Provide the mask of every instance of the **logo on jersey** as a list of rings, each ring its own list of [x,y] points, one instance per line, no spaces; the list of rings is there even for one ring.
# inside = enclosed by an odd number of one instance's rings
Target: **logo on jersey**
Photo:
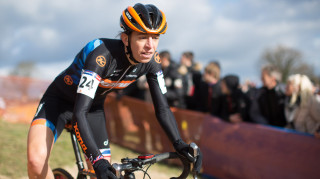
[[[70,75],[66,75],[64,78],[64,82],[68,85],[72,85],[73,83],[72,77]]]
[[[87,149],[87,148],[85,144],[84,143],[79,131],[78,127],[78,123],[76,122],[74,126],[74,131],[76,135],[78,141],[84,152],[85,154]]]
[[[136,67],[132,72],[135,73],[137,69]]]
[[[155,52],[154,56],[154,60],[158,63],[160,64],[161,62],[158,52]]]
[[[104,67],[106,64],[106,60],[104,56],[101,55],[96,58],[96,62],[100,67]]]
[[[163,95],[164,94],[168,91],[167,90],[165,84],[163,73],[161,70],[160,71],[156,73],[157,77],[157,79],[160,89]]]
[[[127,87],[136,80],[128,81],[112,81],[108,79],[104,79],[100,81],[99,87],[106,88],[122,89]]]
[[[38,116],[39,113],[41,109],[45,103],[45,102],[41,103],[40,103],[38,107],[37,111],[35,115],[35,117]]]

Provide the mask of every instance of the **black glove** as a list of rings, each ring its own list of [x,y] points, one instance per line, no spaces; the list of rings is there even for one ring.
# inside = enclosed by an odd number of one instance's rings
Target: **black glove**
[[[95,171],[96,175],[98,179],[117,179],[115,175],[112,171],[112,167],[108,161],[103,159],[98,160],[96,163],[94,163],[93,167]]]
[[[187,158],[190,163],[194,163],[193,171],[200,173],[200,172],[202,165],[202,154],[199,147],[198,149],[196,157],[195,156],[194,158],[195,154],[193,154],[193,149],[181,139],[180,139],[176,141],[175,141],[173,145],[176,151],[181,155],[186,158]]]
[[[189,145],[185,143],[182,139],[179,139],[175,141],[173,145],[178,154],[179,154],[188,159],[189,162],[191,163],[195,162],[196,158],[195,158],[189,153],[190,149]]]

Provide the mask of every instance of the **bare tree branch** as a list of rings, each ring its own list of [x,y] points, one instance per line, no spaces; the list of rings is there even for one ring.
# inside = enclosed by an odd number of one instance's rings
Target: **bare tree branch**
[[[312,78],[316,77],[314,70],[312,66],[303,62],[302,60],[302,56],[301,52],[295,49],[294,49],[280,45],[274,48],[269,48],[267,49],[262,53],[260,61],[261,65],[273,65],[277,67],[280,71],[282,74],[282,82],[286,82],[287,79],[289,75],[296,73],[304,74],[308,76],[312,79]]]

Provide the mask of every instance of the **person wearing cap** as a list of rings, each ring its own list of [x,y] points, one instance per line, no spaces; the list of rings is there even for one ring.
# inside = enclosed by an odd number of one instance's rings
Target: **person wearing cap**
[[[48,164],[48,161],[53,145],[61,133],[66,123],[70,122],[85,155],[92,165],[98,178],[116,178],[111,170],[110,159],[111,155],[106,128],[103,104],[107,94],[113,91],[123,89],[138,79],[141,75],[146,75],[154,106],[157,119],[178,153],[193,163],[196,159],[188,155],[189,145],[182,140],[173,114],[170,109],[164,94],[167,90],[164,81],[159,56],[156,51],[159,41],[160,34],[164,34],[167,29],[166,15],[155,6],[150,4],[144,5],[139,3],[125,9],[120,18],[120,25],[123,29],[121,35],[121,39],[112,39],[102,38],[93,40],[86,45],[76,56],[71,65],[58,75],[48,88],[42,98],[30,127],[28,138],[27,152],[28,160],[28,172],[29,178],[53,178],[52,172]],[[195,170],[200,170],[202,158],[201,152],[195,165]]]

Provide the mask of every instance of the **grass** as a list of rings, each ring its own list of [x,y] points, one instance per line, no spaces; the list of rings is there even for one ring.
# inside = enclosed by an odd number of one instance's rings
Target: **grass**
[[[1,148],[0,153],[0,174],[2,175],[9,176],[15,178],[23,176],[27,176],[27,160],[26,155],[27,147],[27,139],[28,125],[24,124],[13,124],[5,122],[0,119],[0,134],[1,138],[0,143]]]
[[[0,119],[0,134],[1,138],[0,143],[1,148],[0,153],[0,177],[5,176],[9,178],[23,178],[27,177],[27,159],[26,155],[27,147],[27,137],[29,126],[28,124],[9,123],[4,121]],[[70,166],[75,166],[75,159],[73,151],[69,133],[63,132],[59,138],[54,146],[50,159],[49,163],[52,168]],[[135,157],[139,154],[127,149],[111,143],[112,158],[113,162],[119,162],[121,158],[128,157]],[[155,173],[165,173],[169,176],[178,176],[181,171],[176,167],[166,165],[162,164],[158,164],[150,167],[150,174]],[[158,177],[153,175],[153,179]]]

